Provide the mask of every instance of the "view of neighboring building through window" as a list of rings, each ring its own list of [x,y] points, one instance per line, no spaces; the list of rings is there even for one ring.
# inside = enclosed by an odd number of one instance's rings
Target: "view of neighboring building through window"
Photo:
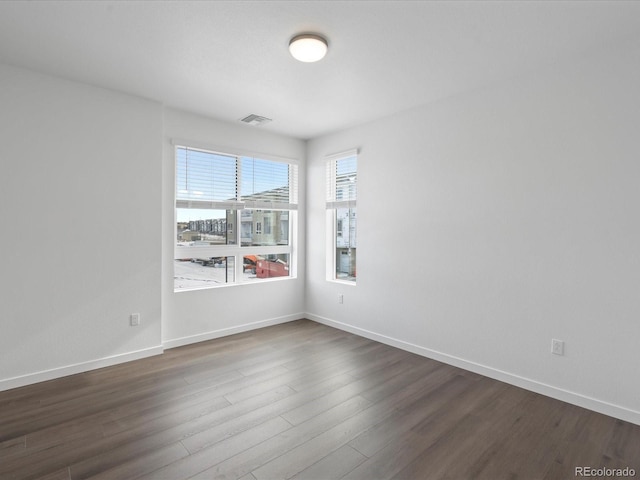
[[[356,281],[357,222],[357,211],[356,207],[357,193],[357,154],[353,152],[347,154],[331,157],[327,163],[327,194],[328,228],[333,232],[331,236],[331,243],[328,247],[331,266],[328,272],[328,279],[334,280]]]
[[[174,257],[174,290],[179,291],[291,275],[290,269],[292,256],[291,233],[297,207],[297,165],[290,162],[276,161],[237,156],[181,146],[176,146],[176,243]]]

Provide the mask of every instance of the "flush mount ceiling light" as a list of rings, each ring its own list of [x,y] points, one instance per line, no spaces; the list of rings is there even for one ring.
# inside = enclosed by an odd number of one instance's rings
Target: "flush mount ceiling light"
[[[313,34],[301,34],[292,38],[289,45],[289,49],[292,56],[296,59],[302,62],[315,62],[321,60],[326,55],[328,47],[326,39],[319,35]]]

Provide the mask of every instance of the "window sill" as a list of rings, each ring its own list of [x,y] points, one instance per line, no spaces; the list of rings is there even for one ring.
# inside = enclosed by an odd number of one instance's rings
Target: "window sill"
[[[327,279],[327,281],[331,283],[335,283],[345,285],[356,286],[356,281],[345,280],[339,279]]]
[[[177,289],[174,288],[173,293],[178,294],[185,292],[189,292],[207,290],[213,290],[223,288],[238,287],[252,285],[258,285],[267,283],[280,282],[284,282],[298,279],[294,276],[288,276],[286,277],[278,277],[261,279],[254,281],[251,280],[238,283],[219,284],[208,286],[202,286],[192,287]]]

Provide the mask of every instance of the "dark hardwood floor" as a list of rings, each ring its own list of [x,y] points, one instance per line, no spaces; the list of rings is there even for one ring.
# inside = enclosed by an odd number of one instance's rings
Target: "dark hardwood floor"
[[[0,393],[0,479],[189,479],[392,479],[573,479],[576,467],[633,468],[640,479],[640,426],[630,424],[306,320],[289,323],[166,351],[163,355]]]

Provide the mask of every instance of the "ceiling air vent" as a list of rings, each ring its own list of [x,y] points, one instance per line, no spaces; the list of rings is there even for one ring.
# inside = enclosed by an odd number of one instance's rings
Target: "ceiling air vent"
[[[252,114],[240,120],[242,121],[241,122],[256,126],[265,124],[270,122],[273,120],[266,117],[253,114]]]

